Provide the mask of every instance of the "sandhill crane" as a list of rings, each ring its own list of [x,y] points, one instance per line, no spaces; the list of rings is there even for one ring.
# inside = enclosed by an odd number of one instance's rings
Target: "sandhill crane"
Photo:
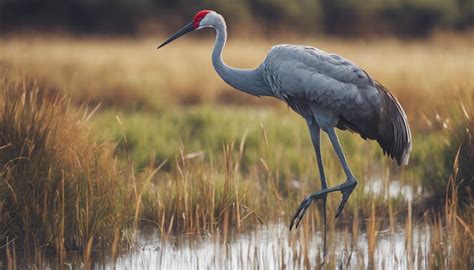
[[[404,111],[395,97],[381,84],[370,77],[368,73],[349,61],[338,55],[328,53],[312,47],[295,45],[277,45],[270,50],[262,64],[255,69],[240,69],[227,66],[222,59],[222,52],[227,36],[225,19],[219,14],[209,10],[202,10],[195,15],[192,21],[170,37],[157,48],[162,47],[190,31],[211,27],[216,30],[216,39],[212,55],[212,63],[219,76],[228,84],[241,91],[256,96],[271,96],[286,102],[292,109],[306,120],[316,155],[321,185],[321,190],[307,196],[293,215],[290,225],[290,231],[294,226],[297,228],[309,206],[318,199],[322,200],[324,227],[324,254],[326,254],[326,199],[328,193],[338,191],[342,192],[342,200],[336,212],[336,219],[343,209],[357,182],[347,163],[334,128],[356,132],[364,139],[376,140],[382,148],[383,152],[395,160],[398,165],[407,164],[411,147],[411,133]],[[320,148],[320,129],[327,133],[347,178],[345,182],[334,187],[328,188]]]

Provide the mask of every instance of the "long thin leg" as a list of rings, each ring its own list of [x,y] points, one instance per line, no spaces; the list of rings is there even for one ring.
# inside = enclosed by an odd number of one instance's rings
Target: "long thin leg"
[[[327,133],[333,146],[336,153],[342,165],[344,171],[348,179],[352,179],[354,178],[345,158],[345,156],[340,145],[337,135],[334,128],[327,129]]]
[[[321,189],[323,190],[327,188],[327,184],[324,170],[322,156],[320,148],[320,129],[318,125],[317,127],[317,124],[313,122],[308,122],[308,127],[310,131],[311,138],[314,148],[316,155],[320,178],[321,184]]]
[[[316,156],[319,173],[321,185],[321,190],[327,189],[327,184],[324,169],[321,151],[320,146],[320,127],[313,121],[307,121],[309,131],[310,131],[311,138],[314,148]],[[327,199],[326,195],[322,197],[322,203],[321,207],[322,209],[324,226],[323,241],[323,257],[326,257],[327,229],[326,206]]]
[[[336,133],[334,128],[330,128],[327,132],[336,153],[341,163],[347,178],[345,183],[342,184],[340,189],[343,195],[341,202],[336,212],[336,219],[340,215],[350,195],[356,186],[357,182],[350,169],[345,158],[345,156],[341,147]]]
[[[356,186],[357,182],[352,173],[348,165],[334,129],[335,128],[331,128],[326,131],[328,135],[336,153],[340,161],[347,178],[345,182],[337,186],[331,188],[327,188],[323,190],[316,192],[308,196],[300,205],[293,217],[290,226],[290,231],[295,223],[297,228],[305,213],[307,208],[316,200],[326,198],[327,194],[333,192],[337,191],[341,191],[343,195],[341,202],[336,212],[336,219],[342,211],[350,195]]]

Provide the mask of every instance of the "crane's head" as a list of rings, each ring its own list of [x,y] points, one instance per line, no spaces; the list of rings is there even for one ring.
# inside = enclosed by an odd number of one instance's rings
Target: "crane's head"
[[[171,36],[157,48],[160,48],[171,42],[176,39],[192,31],[201,29],[207,27],[213,27],[214,23],[215,23],[216,19],[220,17],[220,15],[213,11],[209,10],[202,10],[198,12],[194,16],[193,20],[186,25],[177,32]]]

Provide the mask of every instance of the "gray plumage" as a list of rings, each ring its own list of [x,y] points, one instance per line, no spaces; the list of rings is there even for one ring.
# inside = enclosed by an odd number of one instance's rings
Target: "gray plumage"
[[[407,164],[411,147],[411,135],[406,116],[398,101],[387,89],[378,82],[372,79],[366,72],[347,60],[335,54],[330,54],[309,46],[287,45],[279,45],[272,48],[265,59],[262,65],[264,79],[276,97],[287,102],[290,107],[306,119],[312,119],[319,109],[329,112],[328,117],[336,119],[325,119],[340,129],[359,133],[362,138],[376,140],[387,154],[397,161],[398,165]]]
[[[239,90],[252,95],[275,97],[285,102],[296,112],[306,120],[315,151],[321,184],[321,190],[307,196],[293,215],[290,225],[290,231],[294,226],[298,227],[308,207],[317,200],[323,200],[324,240],[324,258],[326,254],[326,202],[327,194],[338,191],[342,192],[342,200],[336,212],[336,218],[341,213],[350,195],[358,183],[347,162],[334,129],[337,128],[358,133],[364,139],[376,140],[387,155],[396,160],[398,165],[407,164],[412,145],[410,130],[405,113],[396,98],[382,85],[371,77],[362,69],[340,56],[322,51],[312,47],[295,45],[279,45],[272,48],[261,65],[255,69],[238,69],[226,65],[222,59],[222,51],[225,45],[227,36],[226,25],[223,17],[215,12],[205,10],[197,13],[193,21],[188,24],[161,44],[159,48],[190,31],[210,27],[216,29],[216,40],[212,55],[212,63],[219,76],[228,84]],[[328,187],[324,171],[323,160],[320,148],[320,130],[326,132],[347,178],[345,182],[334,187]]]

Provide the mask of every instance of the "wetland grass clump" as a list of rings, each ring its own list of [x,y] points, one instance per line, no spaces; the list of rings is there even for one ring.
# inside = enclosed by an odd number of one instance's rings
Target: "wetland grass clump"
[[[440,210],[447,202],[451,198],[446,195],[451,193],[451,188],[456,188],[456,202],[461,211],[470,211],[473,206],[472,199],[473,195],[474,181],[474,112],[472,105],[474,105],[474,98],[472,91],[465,93],[466,97],[463,102],[459,101],[451,113],[450,118],[443,119],[445,142],[441,147],[437,147],[436,151],[431,153],[433,163],[433,167],[429,166],[423,166],[422,184],[430,194],[431,203],[437,205]],[[450,184],[451,179],[454,183]]]
[[[141,216],[143,221],[157,225],[163,237],[172,232],[180,232],[201,234],[206,233],[213,233],[219,230],[226,235],[230,232],[231,228],[239,229],[263,222],[261,215],[263,207],[259,204],[263,198],[258,196],[260,191],[262,196],[267,196],[257,181],[252,181],[243,177],[240,171],[240,162],[244,145],[244,139],[238,151],[234,151],[234,145],[224,145],[223,150],[222,164],[220,160],[208,163],[203,152],[185,153],[182,146],[179,157],[175,161],[175,168],[169,173],[160,173],[143,193],[143,205]]]
[[[474,133],[474,122],[473,97],[471,92],[463,93],[467,97],[455,104],[449,118],[439,120],[443,123],[443,132],[446,139],[444,144],[431,154],[435,159],[435,168],[428,166],[423,167],[422,184],[430,195],[427,200],[431,206],[425,216],[430,226],[430,253],[427,266],[431,269],[472,269],[472,244],[474,237],[472,224],[474,220],[472,195],[474,183]]]
[[[460,105],[464,115],[457,118],[457,122],[450,136],[450,143],[444,154],[446,162],[451,160],[453,165],[451,174],[449,179],[453,181],[451,188],[456,189],[457,196],[455,203],[457,203],[461,210],[472,209],[473,205],[472,201],[474,184],[474,111],[466,109],[465,105],[461,104]],[[450,186],[448,181],[447,188],[448,188],[447,193],[454,192],[448,189]]]
[[[25,80],[21,83],[9,81],[3,77],[0,81],[0,239],[1,246],[14,240],[15,246],[31,251],[45,247],[62,253],[67,250],[81,250],[88,254],[92,248],[116,245],[122,242],[122,230],[129,220],[129,215],[123,175],[120,171],[110,145],[96,145],[84,125],[91,113],[82,114],[70,107],[68,99],[50,93],[39,87],[33,82]]]
[[[443,211],[436,213],[427,220],[432,220],[431,229],[430,250],[430,254],[428,258],[428,265],[430,269],[472,269],[472,255],[474,236],[472,229],[474,217],[472,210],[472,204],[467,208],[461,203],[463,199],[459,198],[461,190],[460,186],[462,182],[458,181],[459,177],[461,156],[461,149],[460,147],[453,161],[453,172],[449,177],[447,181]]]

